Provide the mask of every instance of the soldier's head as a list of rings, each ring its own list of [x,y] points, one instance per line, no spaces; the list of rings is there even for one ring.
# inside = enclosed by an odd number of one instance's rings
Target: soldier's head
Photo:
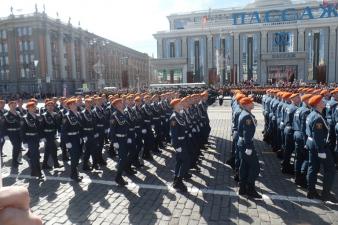
[[[76,113],[77,109],[77,103],[76,105],[77,99],[73,98],[71,98],[67,100],[66,103],[67,107],[72,111],[75,111]]]
[[[323,97],[323,98],[328,99],[329,99],[331,95],[329,91],[325,89],[323,90],[321,90],[320,95],[324,96]]]
[[[17,106],[17,104],[15,100],[10,100],[8,103],[8,104],[10,111],[15,111]]]
[[[26,107],[29,113],[33,114],[36,113],[36,103],[33,101],[29,101],[26,105]]]
[[[145,94],[144,99],[145,104],[149,104],[151,100],[151,96],[147,95],[146,96]]]
[[[331,95],[333,96],[335,100],[338,100],[338,88],[334,89],[332,92],[331,90]]]
[[[158,102],[159,101],[159,97],[156,93],[155,95],[153,95],[151,99],[153,103],[154,102]]]
[[[309,100],[312,96],[312,94],[305,94],[301,96],[301,101],[307,105],[308,107],[309,105]]]
[[[182,109],[181,99],[176,98],[174,99],[170,102],[170,104],[171,106],[175,112],[179,113]]]
[[[209,92],[205,91],[201,93],[202,101],[205,102],[207,101],[208,97],[208,93]]]
[[[50,100],[51,101],[47,101],[45,104],[45,108],[46,108],[48,112],[53,112],[54,110],[54,105],[55,107],[54,101]]]
[[[91,110],[91,109],[93,102],[92,98],[86,98],[84,102],[85,102],[85,107],[87,110]]]
[[[251,111],[254,107],[253,99],[249,97],[245,97],[241,99],[240,98],[239,103],[242,107],[243,108],[248,111]]]
[[[325,103],[323,101],[323,96],[319,95],[313,95],[309,100],[309,105],[313,108],[317,110],[317,111],[321,113],[325,107]]]
[[[290,98],[291,102],[296,105],[299,105],[301,101],[299,93],[295,93],[291,95]]]
[[[117,110],[121,112],[123,112],[124,108],[123,102],[121,98],[119,98],[115,99],[112,103],[113,107]]]
[[[140,96],[137,96],[134,100],[136,106],[138,107],[142,104],[142,100]]]
[[[23,104],[23,99],[22,98],[18,98],[17,101],[17,105],[21,108]]]

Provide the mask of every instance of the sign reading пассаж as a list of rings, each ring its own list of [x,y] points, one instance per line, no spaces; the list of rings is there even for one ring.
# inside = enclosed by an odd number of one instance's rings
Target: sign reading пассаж
[[[334,4],[321,5],[316,8],[310,7],[306,7],[302,9],[296,9],[292,8],[281,10],[271,10],[263,12],[256,11],[252,12],[244,12],[236,13],[232,14],[233,25],[238,25],[260,23],[266,23],[288,21],[301,20],[305,20],[323,18],[338,17],[338,3]]]

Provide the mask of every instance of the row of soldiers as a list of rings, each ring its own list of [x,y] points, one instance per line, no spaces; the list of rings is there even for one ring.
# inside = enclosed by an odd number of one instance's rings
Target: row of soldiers
[[[42,169],[52,169],[48,162],[52,157],[54,168],[60,168],[57,151],[58,147],[56,140],[60,136],[60,147],[62,151],[62,159],[67,162],[70,154],[71,166],[70,177],[76,181],[82,181],[77,168],[81,157],[84,171],[98,170],[107,165],[107,160],[103,156],[104,145],[108,144],[107,153],[113,157],[118,156],[117,173],[115,180],[120,186],[128,184],[122,177],[123,172],[129,175],[137,174],[136,169],[142,167],[140,156],[148,161],[153,159],[153,154],[159,154],[170,142],[177,151],[174,187],[185,192],[186,188],[181,179],[190,177],[189,169],[199,169],[197,165],[202,149],[207,142],[210,131],[206,102],[208,98],[208,93],[193,94],[181,99],[179,104],[176,102],[179,96],[177,92],[169,92],[158,95],[147,93],[109,96],[99,95],[81,97],[45,99],[44,107],[38,108],[36,99],[30,99],[24,109],[22,100],[9,100],[8,105],[9,110],[5,110],[5,101],[0,99],[0,144],[1,156],[5,156],[2,150],[5,140],[9,140],[13,146],[12,155],[12,168],[17,168],[21,164],[20,159],[22,148],[27,150],[31,169],[31,175],[43,179],[40,164],[40,157],[39,146],[42,141],[45,147]],[[179,124],[186,129],[183,134],[177,135],[174,123]],[[172,99],[176,100],[172,103]]]
[[[338,94],[338,89],[331,90],[308,88],[300,88],[296,90],[268,89],[262,99],[263,114],[265,122],[264,129],[264,140],[271,145],[272,149],[282,161],[281,166],[282,173],[294,176],[294,181],[296,185],[307,189],[307,197],[311,199],[321,199],[325,201],[337,202],[336,198],[331,194],[331,190],[335,175],[335,163],[337,169],[338,161],[337,145],[338,125],[338,112],[337,108]],[[316,189],[317,178],[321,165],[324,169],[323,189],[320,196]],[[292,156],[294,152],[294,163],[292,163]]]

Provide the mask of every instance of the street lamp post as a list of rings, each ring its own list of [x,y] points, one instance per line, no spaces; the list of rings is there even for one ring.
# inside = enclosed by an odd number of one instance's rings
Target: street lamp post
[[[38,90],[40,98],[41,98],[41,79],[38,77],[37,68],[39,61],[40,60],[34,60],[35,77],[37,77],[37,82]]]

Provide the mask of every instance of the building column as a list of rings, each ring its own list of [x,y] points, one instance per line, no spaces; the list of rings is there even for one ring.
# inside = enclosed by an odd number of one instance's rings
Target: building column
[[[60,30],[59,29],[58,38],[59,55],[59,57],[60,75],[61,79],[66,79],[65,62],[64,53],[65,55],[64,48],[64,36],[62,31]]]
[[[302,52],[305,51],[304,48],[304,40],[305,42],[304,34],[305,30],[303,29],[298,29],[298,40],[297,44],[298,48],[298,51]]]
[[[162,38],[158,38],[157,41],[157,58],[163,58],[163,40]]]
[[[259,82],[262,86],[263,85],[267,83],[267,68],[266,61],[259,60],[261,61],[260,69],[261,73],[259,80]],[[261,54],[264,54],[268,53],[268,48],[267,33],[268,35],[267,31],[261,31]]]
[[[81,71],[81,78],[86,82],[87,77],[86,72],[86,63],[85,46],[85,41],[83,37],[81,37],[80,46],[80,55]]]
[[[72,77],[75,81],[77,79],[76,72],[77,72],[76,69],[76,65],[75,50],[75,39],[73,35],[72,34],[71,41],[71,61],[72,73]]]
[[[46,77],[49,77],[50,81],[52,80],[53,76],[53,71],[52,58],[51,43],[50,36],[48,28],[46,28],[45,38],[46,42],[45,41],[46,49],[47,66],[47,73]]]
[[[187,58],[187,37],[183,37],[182,40],[182,47],[181,45],[182,49],[182,56],[183,58]]]
[[[213,50],[212,52],[213,48],[212,50],[213,45],[212,42],[213,38],[212,35],[208,35],[207,38],[207,61],[208,69],[214,68],[213,67],[213,56],[212,54]]]
[[[337,31],[336,33],[337,26],[330,26],[329,46],[329,50],[328,69],[328,77],[327,81],[330,83],[335,82],[337,82],[336,69],[336,51],[337,35]]]
[[[240,48],[239,37],[239,33],[234,33],[234,57],[233,61],[234,63],[233,67],[234,72],[236,69],[237,73],[237,77],[235,77],[235,79],[237,83],[241,82],[240,69],[239,71],[240,63]]]

